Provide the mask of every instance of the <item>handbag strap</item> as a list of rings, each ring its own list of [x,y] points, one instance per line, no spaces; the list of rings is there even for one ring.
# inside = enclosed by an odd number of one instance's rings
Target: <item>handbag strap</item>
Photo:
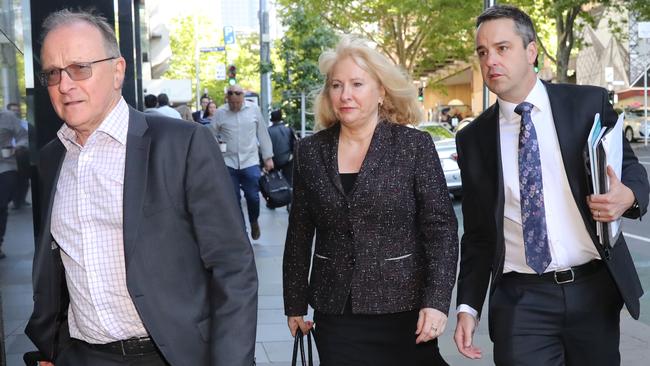
[[[291,366],[298,366],[297,361],[298,356],[298,352],[300,352],[300,358],[302,366],[313,366],[312,346],[311,337],[311,331],[307,335],[307,344],[308,342],[307,351],[307,358],[305,352],[304,340],[302,331],[297,328],[296,335],[294,338],[294,343],[292,357]]]

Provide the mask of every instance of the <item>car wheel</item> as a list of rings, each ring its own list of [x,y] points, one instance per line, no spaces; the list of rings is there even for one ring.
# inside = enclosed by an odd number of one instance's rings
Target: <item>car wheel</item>
[[[624,134],[625,138],[629,141],[627,142],[633,142],[634,140],[634,133],[632,128],[631,127],[627,127]]]

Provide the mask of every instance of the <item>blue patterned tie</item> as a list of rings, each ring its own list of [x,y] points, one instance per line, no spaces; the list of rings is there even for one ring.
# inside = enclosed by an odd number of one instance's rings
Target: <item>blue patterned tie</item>
[[[524,102],[515,107],[515,112],[522,116],[519,138],[519,151],[518,155],[519,167],[520,199],[525,252],[527,264],[538,274],[542,274],[550,263],[551,257],[548,242],[544,203],[542,175],[539,148],[536,132],[531,117],[531,112],[534,106],[530,103]]]

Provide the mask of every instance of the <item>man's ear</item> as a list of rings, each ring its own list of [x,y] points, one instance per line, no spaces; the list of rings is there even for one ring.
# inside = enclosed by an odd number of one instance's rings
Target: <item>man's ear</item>
[[[121,89],[125,78],[126,63],[125,59],[122,57],[118,57],[115,62],[114,79],[114,88],[117,89]]]
[[[537,47],[535,41],[531,41],[528,45],[526,49],[527,59],[529,64],[532,65],[534,64],[536,59],[537,59],[538,53]]]

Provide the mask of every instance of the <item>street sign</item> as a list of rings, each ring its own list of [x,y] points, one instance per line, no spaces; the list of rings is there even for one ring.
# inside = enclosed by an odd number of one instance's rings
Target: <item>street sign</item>
[[[650,38],[650,22],[645,21],[647,22],[638,22],[638,37],[641,38]]]
[[[235,42],[235,35],[234,30],[232,26],[224,26],[224,44],[227,45],[234,44]]]
[[[225,46],[215,46],[211,47],[204,47],[200,48],[200,52],[205,52],[203,53],[212,52],[221,52],[225,51]]]
[[[226,65],[224,64],[217,64],[216,67],[216,80],[226,80]]]

